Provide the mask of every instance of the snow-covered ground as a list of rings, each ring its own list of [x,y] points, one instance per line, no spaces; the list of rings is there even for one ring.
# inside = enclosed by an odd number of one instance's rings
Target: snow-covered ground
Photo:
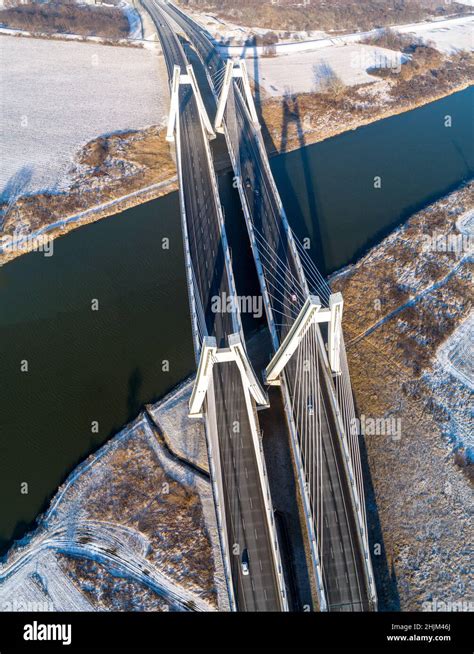
[[[4,201],[29,193],[67,188],[68,182],[67,174],[76,153],[86,143],[102,134],[143,128],[155,124],[163,124],[166,118],[168,87],[164,63],[154,50],[7,36],[0,36],[0,84],[1,88],[0,109],[2,120],[0,136],[1,159],[0,170],[0,198]]]
[[[368,73],[369,68],[388,67],[399,69],[403,56],[399,53],[386,49],[357,43],[360,39],[377,34],[375,30],[369,33],[347,35],[340,37],[326,37],[289,43],[276,44],[276,56],[269,57],[261,56],[263,48],[224,47],[226,54],[251,57],[248,66],[250,73],[270,95],[279,96],[289,89],[294,92],[317,92],[326,71],[332,71],[347,85],[375,82],[379,80]],[[412,24],[393,28],[400,32],[421,38],[425,43],[430,43],[443,53],[450,54],[463,50],[474,51],[474,17],[468,16],[459,18],[427,23]]]
[[[319,50],[290,54],[285,56],[255,59],[248,62],[249,72],[271,96],[282,96],[286,91],[295,92],[316,92],[321,89],[325,79],[332,73],[336,74],[345,85],[353,85],[373,82],[378,80],[367,72],[370,68],[389,67],[399,69],[404,56],[399,53],[379,47],[357,44],[352,44],[334,48],[332,47]]]
[[[429,23],[423,23],[396,27],[398,31],[405,34],[412,34],[423,39],[424,42],[431,42],[435,48],[444,53],[454,53],[460,51],[474,51],[474,17],[469,16],[451,19]]]
[[[218,42],[226,42],[239,43],[244,41],[248,37],[249,33],[260,35],[266,34],[269,30],[266,28],[256,27],[245,27],[220,18],[212,13],[203,13],[186,9],[186,13],[207,30],[212,37]],[[318,30],[309,31],[292,31],[288,38],[287,31],[271,30],[282,38],[288,41],[297,41],[307,39],[317,39],[324,38],[328,36],[326,32]]]
[[[443,52],[451,53],[463,50],[474,50],[474,19],[472,15],[453,18],[392,26],[392,30],[407,34],[412,34],[426,42],[430,42],[438,49]],[[293,34],[299,38],[280,38],[280,42],[275,45],[275,56],[283,56],[300,52],[312,51],[356,43],[379,34],[382,29],[374,29],[366,32],[359,32],[337,35],[327,34],[323,32],[308,32]],[[220,34],[206,24],[206,20],[201,16],[194,14],[193,17],[214,36],[218,48],[223,55],[237,57],[259,57],[269,49],[264,46],[249,47],[245,45],[245,39],[254,34],[260,34],[266,31],[258,28],[238,28],[239,38],[235,38],[235,26],[228,24],[229,30],[222,29]]]
[[[139,39],[143,38],[142,22],[140,16],[138,12],[132,5],[124,1],[120,3],[120,7],[126,15],[129,23],[129,39]]]
[[[437,358],[442,365],[446,372],[455,377],[474,392],[474,313],[472,313],[443,345],[438,351]]]
[[[70,557],[96,562],[115,577],[114,586],[121,580],[134,584],[135,610],[146,609],[138,593],[152,590],[153,610],[167,610],[157,607],[157,595],[172,610],[187,608],[193,603],[196,611],[229,610],[213,496],[209,478],[179,460],[158,437],[147,414],[143,413],[72,472],[53,499],[37,530],[10,551],[5,562],[0,563],[0,611],[59,611],[124,610],[128,602],[119,597],[98,602],[90,599],[92,588],[100,595],[101,577],[95,573],[88,580],[78,579],[73,584]],[[167,440],[183,454],[188,442],[181,443],[180,438],[187,434],[192,419],[183,418],[193,379],[148,410],[161,419],[166,416],[166,422],[160,425],[160,433],[166,432]],[[204,440],[202,423],[194,421],[193,433],[196,440]]]
[[[474,312],[471,313],[437,351],[433,372],[427,376],[435,397],[449,417],[448,433],[453,442],[464,447],[471,461],[474,457],[474,433],[472,429],[472,422],[473,406],[472,401],[474,389]],[[470,240],[465,242],[465,249],[470,248],[471,253],[474,239],[474,210],[470,210],[460,216],[456,223],[457,230]]]

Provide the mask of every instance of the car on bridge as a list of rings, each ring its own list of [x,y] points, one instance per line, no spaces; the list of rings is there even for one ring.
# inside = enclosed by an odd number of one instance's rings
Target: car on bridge
[[[242,573],[245,577],[249,575],[249,559],[248,552],[247,548],[245,548],[242,553],[241,563]]]

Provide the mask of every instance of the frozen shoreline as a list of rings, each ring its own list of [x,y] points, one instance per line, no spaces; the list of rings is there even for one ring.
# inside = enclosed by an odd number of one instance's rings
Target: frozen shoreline
[[[111,570],[126,583],[129,600],[138,602],[138,610],[145,610],[142,599],[148,610],[170,610],[228,610],[227,591],[224,578],[212,491],[208,476],[185,464],[160,443],[146,413],[141,413],[138,418],[122,430],[72,471],[66,481],[58,490],[45,514],[38,519],[38,527],[12,546],[0,566],[0,610],[10,610],[15,599],[18,610],[87,610],[125,610],[118,599],[109,606],[92,601],[74,576],[81,561],[86,561],[104,571],[96,580],[99,587],[107,570]],[[173,392],[151,407],[165,424],[171,442],[178,443],[183,432],[173,432],[188,419],[181,414],[186,408],[192,380],[188,380],[177,387]],[[145,529],[127,518],[127,504],[145,514],[153,503],[153,485],[160,489],[164,484],[170,487],[170,505],[166,495],[160,500],[159,516]],[[141,490],[137,488],[134,475],[130,475],[130,464],[138,470],[146,470],[148,499],[141,509]],[[125,491],[127,499],[111,515],[106,507]],[[195,442],[204,440],[203,427],[193,421]],[[199,521],[190,530],[185,526],[192,516]],[[187,503],[192,499],[195,512],[188,516]],[[207,586],[208,571],[212,571],[212,587]]]

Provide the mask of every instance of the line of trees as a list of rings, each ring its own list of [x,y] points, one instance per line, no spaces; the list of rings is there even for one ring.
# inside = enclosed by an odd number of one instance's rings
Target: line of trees
[[[118,7],[114,7],[78,4],[67,0],[59,2],[35,3],[21,4],[9,6],[0,11],[0,24],[6,27],[25,30],[40,34],[68,33],[86,36],[97,36],[112,39],[127,38],[129,31],[129,23],[127,17]]]
[[[421,21],[427,17],[469,13],[471,7],[443,0],[272,0],[184,0],[180,0],[180,5],[204,11],[212,11],[222,18],[239,24],[278,30],[364,30],[407,22]]]

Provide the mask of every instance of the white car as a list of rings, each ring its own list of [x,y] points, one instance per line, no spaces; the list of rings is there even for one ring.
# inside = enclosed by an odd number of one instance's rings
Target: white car
[[[249,575],[249,561],[248,552],[247,548],[245,548],[242,553],[241,566],[242,571],[242,575],[246,576]]]

